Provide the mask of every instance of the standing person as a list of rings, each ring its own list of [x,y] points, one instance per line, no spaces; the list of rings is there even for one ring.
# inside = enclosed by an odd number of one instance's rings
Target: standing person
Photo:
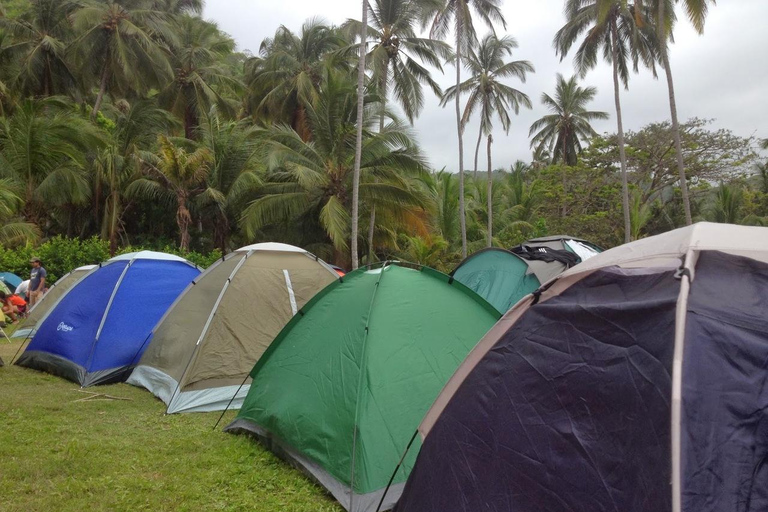
[[[30,280],[25,280],[17,287],[14,293],[19,296],[24,300],[28,300],[29,292],[29,288]]]
[[[30,308],[41,299],[44,292],[47,273],[39,258],[33,257],[30,261],[32,268],[30,275],[29,294],[28,292]]]

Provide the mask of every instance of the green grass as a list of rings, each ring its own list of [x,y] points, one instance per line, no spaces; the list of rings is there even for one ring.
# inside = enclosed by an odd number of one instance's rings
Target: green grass
[[[20,344],[0,341],[0,355],[7,365],[0,369],[0,507],[4,512],[49,510],[68,511],[98,510],[103,511],[331,511],[342,510],[323,490],[250,439],[212,430],[220,413],[176,415],[164,415],[165,405],[145,390],[123,384],[93,388],[87,390],[127,398],[131,401],[75,401],[89,395],[79,392],[76,384],[42,373],[9,365]],[[230,411],[221,424],[226,425],[235,415]]]

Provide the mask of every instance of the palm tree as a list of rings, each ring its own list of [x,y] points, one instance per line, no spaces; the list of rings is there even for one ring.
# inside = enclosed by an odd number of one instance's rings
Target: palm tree
[[[11,179],[3,178],[0,181],[0,225],[0,246],[4,246],[8,247],[30,243],[36,243],[40,237],[40,229],[34,224],[22,221],[18,216],[19,211],[23,203],[16,190],[16,185]]]
[[[373,71],[373,82],[378,89],[382,105],[380,116],[380,128],[387,118],[386,107],[390,89],[408,121],[412,123],[420,114],[424,105],[424,85],[428,86],[439,97],[443,96],[441,88],[431,76],[430,71],[416,60],[442,71],[441,61],[452,57],[450,46],[441,41],[418,37],[416,30],[416,24],[421,12],[421,6],[419,0],[375,0],[370,7],[367,37],[372,47],[367,57]],[[349,20],[342,27],[343,31],[358,37],[362,33],[360,21]]]
[[[94,159],[95,183],[93,210],[101,225],[101,236],[110,242],[110,253],[113,257],[118,249],[118,239],[124,228],[123,221],[131,203],[126,193],[133,181],[140,176],[142,158],[146,158],[145,148],[149,147],[157,140],[158,134],[169,131],[174,123],[169,113],[157,107],[156,102],[149,100],[143,100],[131,105],[123,102],[115,115],[115,127],[110,132],[110,139],[106,147]],[[103,211],[99,202],[104,195]]]
[[[15,71],[8,84],[26,96],[48,96],[70,94],[76,87],[76,81],[66,55],[67,41],[71,34],[71,28],[68,17],[76,7],[76,3],[65,0],[40,0],[30,3],[29,9],[17,18],[0,18],[0,26],[7,29],[13,41],[0,52],[0,58],[7,59],[14,63]]]
[[[245,65],[246,82],[248,86],[246,105],[248,112],[261,122],[288,123],[307,140],[312,136],[306,123],[306,107],[316,102],[320,95],[324,72],[328,68],[347,69],[347,62],[338,56],[338,52],[346,43],[335,30],[319,19],[310,19],[303,25],[299,35],[294,34],[287,28],[283,26],[278,29],[273,38],[266,38],[261,45],[259,55],[248,60]]]
[[[567,22],[557,33],[554,39],[554,47],[562,60],[580,37],[584,36],[575,56],[575,65],[581,77],[596,66],[601,50],[605,59],[612,64],[617,122],[622,184],[622,197],[624,217],[625,242],[631,241],[631,224],[625,141],[620,98],[620,82],[628,89],[629,74],[628,59],[632,61],[633,67],[636,73],[641,59],[655,73],[655,63],[657,59],[658,51],[653,30],[644,18],[643,12],[635,5],[629,5],[629,0],[567,0],[565,11]]]
[[[184,15],[177,18],[173,25],[179,39],[177,46],[172,49],[172,63],[174,71],[174,78],[160,94],[159,101],[161,105],[183,120],[185,137],[189,139],[195,139],[201,115],[206,115],[215,104],[219,112],[231,116],[235,113],[232,105],[219,91],[221,87],[237,90],[241,89],[239,82],[229,74],[223,64],[225,58],[235,50],[235,43],[231,38],[220,32],[216,25],[196,17]]]
[[[353,174],[351,228],[351,261],[352,269],[355,270],[359,267],[358,246],[359,222],[359,201],[362,155],[364,123],[365,83],[365,76],[366,60],[369,4],[367,0],[362,0],[362,17],[358,61],[357,100],[356,129],[355,156]]]
[[[19,184],[24,205],[23,217],[28,221],[39,225],[53,213],[53,209],[75,204],[84,204],[90,197],[90,186],[85,168],[87,152],[99,149],[103,144],[102,134],[91,124],[73,113],[73,104],[59,98],[49,98],[38,100],[29,99],[21,102],[15,109],[12,116],[0,118],[0,176],[9,178]]]
[[[380,124],[378,129],[382,130],[387,116],[386,109],[389,92],[392,86],[394,96],[401,107],[407,119],[412,123],[422,110],[424,103],[423,85],[429,86],[437,96],[441,96],[442,92],[439,86],[432,78],[428,70],[416,61],[417,59],[442,71],[441,60],[449,58],[451,54],[450,47],[443,42],[418,37],[415,25],[421,13],[420,2],[415,0],[375,0],[369,10],[371,22],[364,32],[361,22],[350,20],[343,26],[343,31],[356,35],[366,34],[366,38],[371,40],[372,49],[368,57],[373,69],[373,82],[376,86],[381,100]],[[376,218],[376,204],[371,206],[368,239],[369,252],[373,247]]]
[[[544,116],[532,124],[529,134],[532,138],[531,146],[537,154],[548,150],[552,157],[552,164],[561,161],[564,165],[575,166],[578,160],[578,155],[582,150],[582,143],[595,136],[596,132],[591,125],[592,121],[609,119],[609,114],[605,112],[587,110],[587,106],[595,97],[597,89],[593,87],[580,87],[575,76],[567,80],[558,72],[555,98],[543,92],[541,101],[551,113]],[[567,194],[567,173],[563,168],[563,193]],[[564,200],[562,212],[563,218],[567,214]]]
[[[258,130],[245,121],[224,121],[217,115],[210,115],[202,125],[200,141],[207,149],[211,156],[211,169],[206,178],[204,191],[197,198],[200,210],[206,218],[212,219],[214,227],[214,245],[221,250],[223,255],[227,253],[232,226],[237,224],[239,213],[243,211],[247,205],[248,199],[252,197],[262,182],[258,174],[261,167],[261,155]]]
[[[172,41],[176,38],[170,29],[167,14],[154,8],[153,3],[146,0],[88,0],[72,14],[73,26],[78,36],[71,45],[81,64],[86,83],[90,83],[89,79],[96,79],[100,84],[91,115],[95,119],[101,108],[105,95],[133,91],[143,94],[154,88],[162,88],[173,75],[163,41]]]
[[[424,15],[426,20],[432,18],[430,33],[431,39],[444,39],[450,31],[452,21],[456,42],[455,54],[456,77],[455,88],[460,89],[461,83],[462,55],[469,53],[470,48],[477,42],[477,38],[472,17],[472,11],[492,30],[494,21],[502,24],[506,29],[506,23],[500,8],[502,0],[443,0],[425,8]],[[462,243],[462,258],[467,258],[467,240],[464,193],[464,161],[462,113],[459,93],[455,99],[459,154],[459,209]]]
[[[266,142],[269,181],[261,188],[263,195],[249,205],[243,215],[243,223],[248,237],[253,238],[259,230],[271,225],[290,223],[305,232],[318,232],[334,246],[336,263],[348,264],[350,233],[351,190],[354,171],[357,110],[357,97],[355,84],[344,77],[330,74],[319,102],[307,107],[307,121],[313,135],[311,142],[304,140],[296,130],[286,125],[271,127]],[[409,211],[423,208],[428,200],[413,183],[411,177],[420,173],[425,163],[413,139],[413,135],[402,123],[395,121],[388,123],[381,132],[372,132],[373,117],[366,114],[361,158],[360,198],[368,203],[374,202],[388,216],[404,215]],[[367,97],[368,114],[379,108]],[[403,221],[401,230],[407,227]]]
[[[156,10],[168,13],[173,15],[188,14],[202,14],[204,4],[204,0],[155,0],[154,5],[151,7]]]
[[[678,0],[652,0],[655,4],[654,9],[657,13],[656,24],[658,31],[660,54],[660,59],[664,68],[667,81],[671,116],[677,156],[677,162],[680,178],[680,184],[687,225],[692,224],[692,218],[690,200],[682,150],[681,133],[678,120],[676,99],[669,55],[669,48],[668,43],[673,41],[673,30],[676,19],[674,7]],[[708,4],[710,0],[682,0],[688,17],[699,34],[703,33],[705,20],[708,13]],[[714,5],[716,0],[711,0]]]
[[[163,201],[174,206],[176,211],[176,221],[180,237],[179,249],[188,252],[190,245],[189,227],[192,222],[190,207],[194,198],[205,191],[205,181],[211,170],[211,155],[207,148],[191,145],[189,141],[182,140],[176,143],[163,135],[158,137],[159,151],[155,157],[143,160],[146,177],[135,180],[128,188],[128,195]],[[190,150],[184,149],[181,144],[190,146]]]
[[[544,116],[532,124],[529,135],[532,137],[531,146],[536,152],[547,151],[551,154],[553,163],[560,161],[570,166],[576,165],[584,143],[597,134],[590,122],[598,120],[605,120],[609,118],[609,114],[605,112],[587,110],[587,104],[593,100],[598,90],[594,87],[580,87],[575,76],[567,80],[560,74],[557,74],[557,84],[554,98],[543,92],[541,102],[552,113]]]
[[[737,185],[729,185],[721,182],[716,193],[715,203],[711,215],[711,219],[715,222],[733,224],[738,224],[742,219],[742,209],[744,198],[743,190]]]
[[[475,155],[474,175],[477,179],[477,162],[480,145],[483,135],[487,136],[488,177],[487,184],[488,189],[487,200],[488,229],[487,238],[488,247],[492,246],[493,222],[493,214],[492,209],[493,195],[492,191],[493,183],[491,149],[492,142],[493,116],[498,117],[506,134],[512,125],[508,110],[512,110],[518,115],[521,106],[532,108],[531,101],[526,94],[501,82],[505,78],[516,77],[525,82],[527,72],[534,72],[534,66],[528,61],[519,61],[505,62],[505,58],[512,55],[512,50],[518,47],[517,41],[512,36],[506,36],[499,39],[493,34],[488,34],[483,39],[476,50],[471,50],[467,59],[467,66],[472,76],[458,87],[451,87],[443,97],[442,104],[446,104],[457,95],[457,91],[470,94],[461,121],[464,127],[475,111],[480,110],[480,126]]]

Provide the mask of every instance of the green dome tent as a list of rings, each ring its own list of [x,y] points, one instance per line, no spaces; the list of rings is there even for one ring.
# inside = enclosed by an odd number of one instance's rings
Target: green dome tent
[[[346,509],[355,512],[374,512],[392,474],[422,418],[450,376],[475,345],[500,317],[500,313],[469,289],[444,274],[426,267],[410,268],[393,262],[376,269],[359,269],[321,291],[286,326],[251,372],[252,384],[238,417],[225,431],[253,434],[278,454],[304,469],[333,494]],[[388,494],[385,509],[394,503],[409,473],[419,449],[411,449]]]
[[[519,300],[538,289],[545,283],[558,276],[571,267],[601,252],[600,248],[586,241],[566,236],[556,236],[530,240],[510,250],[495,248],[484,249],[468,257],[452,272],[451,276],[477,293],[500,311],[505,312],[512,308]]]

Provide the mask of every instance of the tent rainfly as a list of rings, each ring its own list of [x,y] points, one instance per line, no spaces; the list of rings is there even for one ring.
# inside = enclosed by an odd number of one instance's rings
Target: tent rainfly
[[[323,261],[299,247],[276,243],[263,243],[242,248],[226,256],[203,273],[169,311],[155,329],[148,347],[128,383],[146,388],[166,403],[168,413],[185,412],[202,412],[224,409],[232,401],[230,408],[239,408],[249,389],[249,383],[243,384],[254,365],[284,326],[315,294],[338,278],[337,273]]]
[[[13,292],[23,281],[20,277],[15,274],[8,272],[0,272],[0,282],[3,282],[7,287],[9,289]]]
[[[394,262],[379,267],[358,269],[323,290],[305,306],[282,331],[251,372],[253,382],[237,419],[224,430],[254,435],[281,456],[301,467],[333,494],[346,509],[353,512],[374,512],[396,465],[424,415],[444,384],[474,345],[500,317],[500,313],[473,292],[446,275],[425,267],[410,268]],[[388,496],[395,497],[402,486],[415,457],[415,449],[396,477]]]
[[[625,245],[596,256],[563,274],[536,297],[530,296],[514,307],[481,341],[447,384],[419,428],[423,445],[396,512],[495,510],[519,512],[560,511],[706,512],[768,511],[768,246],[768,229],[703,223]]]
[[[571,237],[558,236],[531,240],[511,250],[492,248],[482,250],[468,257],[454,270],[451,276],[477,293],[500,311],[506,312],[525,296],[537,290],[544,284],[561,274],[569,268],[601,252],[598,247],[588,242]]]
[[[124,381],[140,357],[153,327],[176,299],[200,272],[195,265],[182,258],[168,254],[143,251],[113,258],[89,272],[64,293],[41,320],[33,339],[18,361],[19,365],[51,373],[79,383],[82,387]]]
[[[30,310],[26,319],[22,321],[18,329],[12,334],[12,338],[32,338],[39,323],[57,303],[62,296],[86,275],[97,267],[96,265],[90,265],[77,268],[59,279],[48,291]]]

